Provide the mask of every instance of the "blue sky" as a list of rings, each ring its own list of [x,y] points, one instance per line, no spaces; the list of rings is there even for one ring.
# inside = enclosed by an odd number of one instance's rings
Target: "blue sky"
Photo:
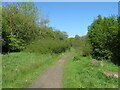
[[[81,36],[86,35],[87,31],[87,30],[88,25],[90,25],[94,19],[98,14],[102,14],[100,15],[105,16],[117,15],[118,13],[118,3],[116,2],[36,2],[35,4],[38,8],[42,7],[42,9],[43,13],[47,14],[49,17],[50,23],[49,21],[49,26],[50,26],[61,31],[66,31],[69,36],[70,37],[74,37],[75,35],[79,35]]]

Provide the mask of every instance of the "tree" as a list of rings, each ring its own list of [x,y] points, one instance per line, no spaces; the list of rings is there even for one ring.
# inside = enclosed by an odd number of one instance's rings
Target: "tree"
[[[93,48],[93,56],[98,59],[110,59],[112,58],[114,49],[112,48],[115,47],[119,47],[115,45],[117,45],[117,42],[115,42],[115,39],[118,39],[117,34],[118,36],[118,22],[116,17],[115,16],[107,17],[102,18],[102,16],[98,15],[98,18],[94,20],[92,24],[88,27],[88,34],[89,40]]]
[[[62,32],[58,30],[57,31],[53,29],[53,28],[46,25],[49,21],[49,19],[47,18],[39,17],[37,16],[39,12],[38,11],[38,10],[34,5],[33,3],[13,3],[9,4],[5,4],[3,7],[3,11],[2,16],[3,20],[2,25],[2,34],[3,38],[2,39],[3,43],[2,44],[3,48],[3,52],[5,52],[20,51],[25,50],[29,52],[49,53],[58,53],[63,52],[68,49],[70,48],[69,41],[67,33],[63,32]],[[40,18],[43,21],[39,22],[38,22]]]
[[[4,5],[2,9],[3,9],[3,12],[2,12],[2,38],[3,38],[3,43],[2,43],[2,46],[3,46],[3,52],[7,52],[7,51],[19,51],[25,48],[26,45],[32,40],[35,39],[35,37],[37,34],[38,31],[37,31],[37,25],[36,22],[34,22],[35,21],[35,18],[33,18],[33,16],[29,15],[34,12],[31,11],[31,13],[27,11],[25,8],[30,8],[31,6],[29,6],[30,4],[26,5],[26,4],[23,4],[21,3],[21,4],[18,4],[18,3],[13,3],[13,4],[6,4],[5,6]],[[24,6],[25,5],[25,8],[24,9],[22,9],[23,7],[22,6]],[[17,6],[21,5],[20,7]],[[26,11],[23,10],[25,9]],[[22,8],[20,8],[21,6]],[[34,11],[34,10],[33,11]]]

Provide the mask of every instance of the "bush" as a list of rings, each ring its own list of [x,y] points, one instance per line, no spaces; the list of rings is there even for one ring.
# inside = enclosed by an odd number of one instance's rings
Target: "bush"
[[[42,53],[54,53],[58,54],[59,53],[64,52],[69,49],[70,49],[70,47],[69,43],[68,43],[64,41],[57,40],[47,39],[39,39],[41,40],[37,40],[28,46],[25,50],[25,51],[29,52]]]

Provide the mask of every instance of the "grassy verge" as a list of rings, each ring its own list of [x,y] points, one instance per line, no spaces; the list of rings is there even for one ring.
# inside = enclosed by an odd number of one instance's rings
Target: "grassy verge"
[[[29,86],[29,85],[32,81],[33,80],[45,69],[49,66],[53,64],[57,59],[67,53],[67,52],[59,54],[55,55],[57,54],[52,55],[50,54],[38,54],[32,53],[20,52],[18,53],[12,53],[4,55],[2,55],[2,79],[3,77],[2,83],[2,87],[5,88],[25,88]]]
[[[95,65],[87,64],[90,62],[91,58],[89,57],[84,57],[80,55],[76,54],[78,53],[73,53],[69,58],[65,64],[64,68],[63,83],[63,88],[118,88],[118,79],[115,77],[111,76],[107,76],[102,73],[101,74],[101,70],[107,70],[118,71],[118,67],[113,64],[109,61],[101,61],[102,64],[100,65]],[[76,56],[77,56],[78,60],[76,60],[72,59]]]

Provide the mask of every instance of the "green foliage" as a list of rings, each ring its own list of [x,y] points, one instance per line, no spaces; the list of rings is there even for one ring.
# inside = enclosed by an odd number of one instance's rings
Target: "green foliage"
[[[41,40],[37,40],[28,46],[25,51],[29,52],[42,53],[57,53],[55,54],[59,53],[64,52],[69,49],[70,49],[70,47],[69,43],[67,43],[64,41],[57,40],[47,39],[39,39]]]
[[[65,52],[65,51],[70,49],[70,42],[66,33],[64,32],[60,32],[59,30],[55,30],[55,32],[52,27],[42,27],[41,30],[40,36],[37,37],[36,40],[32,41],[31,44],[26,47],[25,51],[29,52],[42,53],[56,53],[56,54],[58,53]]]
[[[46,26],[46,25],[49,21],[46,15],[45,19],[40,12],[37,7],[34,6],[34,3],[28,2],[23,2],[21,3],[17,3],[5,4],[2,9],[3,13],[2,14],[3,21],[2,22],[2,39],[3,43],[2,44],[3,48],[3,52],[20,51],[25,50],[23,49],[27,48],[26,51],[44,53],[60,53],[65,51],[70,48],[68,37],[66,33],[67,32],[60,32],[59,30],[55,30],[51,27]],[[37,16],[39,15],[40,17]],[[40,23],[39,21],[40,19]]]
[[[120,17],[117,18],[118,22],[118,33],[115,38],[112,42],[112,43],[116,45],[113,45],[112,49],[111,50],[113,54],[112,55],[112,59],[110,59],[114,62],[117,62],[119,66],[120,64],[120,60],[119,62],[120,54]]]
[[[83,55],[90,55],[92,52],[92,48],[88,41],[88,40],[87,36],[83,36],[81,37],[77,35],[76,34],[75,38],[73,38],[71,39],[72,47],[73,47],[77,50],[76,51]]]
[[[35,38],[37,34],[37,30],[36,23],[34,22],[35,20],[35,18],[30,14],[34,12],[33,11],[31,12],[32,11],[27,12],[29,11],[24,11],[23,8],[20,8],[25,5],[21,3],[14,3],[12,4],[6,4],[6,5],[2,7],[2,32],[3,46],[2,44],[3,48],[3,52],[14,51],[19,50],[23,50],[25,47],[29,42],[29,41],[34,39],[34,36]],[[30,8],[30,7],[36,10],[36,8],[33,8],[35,6],[30,6],[30,4],[28,4],[24,9],[26,10],[25,8]],[[19,8],[17,4],[21,5],[21,7],[20,7]],[[35,14],[37,12],[33,13]]]
[[[88,37],[91,44],[93,48],[93,54],[95,58],[100,59],[111,59],[115,54],[112,53],[115,52],[118,47],[118,42],[119,38],[117,37],[118,35],[118,30],[119,32],[118,26],[118,22],[117,18],[113,16],[109,17],[104,17],[103,19],[101,15],[98,15],[98,18],[94,20],[92,24],[88,27]]]
[[[100,71],[105,70],[118,71],[118,66],[115,65],[109,61],[104,61],[106,60],[101,61],[102,64],[100,65],[96,65],[98,66],[94,65],[88,64],[91,60],[88,56],[86,57],[80,56],[79,53],[73,53],[69,58],[65,64],[64,68],[63,83],[63,88],[118,88],[118,78],[111,76],[107,76]],[[74,57],[78,57],[77,56],[81,59],[75,62],[73,60]]]

